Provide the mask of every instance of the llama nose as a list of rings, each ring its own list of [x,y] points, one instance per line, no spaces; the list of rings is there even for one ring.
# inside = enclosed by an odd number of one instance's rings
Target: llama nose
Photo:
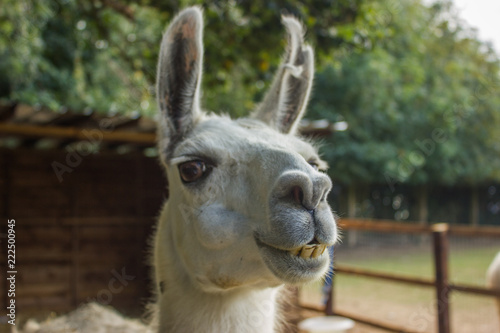
[[[289,200],[298,206],[301,206],[310,211],[312,211],[318,206],[321,201],[326,199],[326,197],[332,186],[330,179],[326,175],[320,174],[314,176],[310,176],[305,173],[298,171],[290,171],[284,173],[278,180],[275,189],[276,194],[285,200]]]
[[[291,195],[296,204],[301,205],[302,205],[304,194],[303,196],[303,192],[300,186],[293,186],[292,188]]]

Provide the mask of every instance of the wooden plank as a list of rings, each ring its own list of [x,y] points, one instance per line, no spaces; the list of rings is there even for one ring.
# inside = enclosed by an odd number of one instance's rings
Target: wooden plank
[[[34,169],[30,170],[13,167],[11,170],[11,182],[13,187],[32,188],[54,187],[65,186],[58,179],[54,172],[51,169],[48,173],[46,170]]]
[[[435,282],[430,279],[428,279],[417,277],[411,277],[403,275],[391,273],[386,273],[378,272],[366,269],[350,267],[342,265],[335,264],[334,271],[336,273],[355,275],[374,278],[391,281],[422,286],[431,287],[435,286]]]
[[[124,286],[118,283],[115,283],[110,286],[108,285],[109,281],[101,284],[97,283],[79,283],[78,293],[77,295],[78,299],[85,299],[89,298],[93,299],[95,298],[99,299],[99,296],[102,295],[107,298],[109,298],[108,296],[114,297],[118,297],[118,295],[124,297],[136,297],[142,293],[142,286],[139,285],[139,283],[135,284],[129,283],[128,285]]]
[[[19,283],[18,288],[16,288],[16,298],[38,297],[53,296],[57,296],[66,297],[69,293],[69,281],[66,281],[66,283],[60,283],[62,282],[54,283],[45,282],[43,283],[37,283],[25,284]]]
[[[98,261],[90,262],[84,265],[80,265],[79,271],[80,273],[78,277],[80,279],[84,279],[95,280],[101,282],[107,280],[113,276],[112,272],[114,269],[117,273],[121,273],[122,269],[125,269],[125,274],[130,275],[137,276],[138,272],[144,269],[149,269],[145,262],[144,258],[139,255],[135,258],[129,259],[124,262],[116,262]]]
[[[125,131],[103,131],[96,129],[86,129],[90,132],[85,132],[85,129],[70,127],[66,127],[46,126],[42,127],[33,125],[24,125],[9,123],[0,123],[0,134],[20,136],[34,138],[47,137],[63,139],[72,139],[78,141],[89,141],[91,137],[88,133],[95,133],[94,140],[105,142],[125,142],[152,145],[156,145],[156,133],[141,133]]]
[[[129,258],[138,258],[136,253],[140,250],[136,248],[130,251],[110,252],[103,253],[103,247],[99,247],[99,248],[92,251],[87,250],[83,249],[78,253],[78,260],[81,266],[92,264],[98,258],[103,263],[109,264],[109,267],[113,267],[117,266],[120,267],[125,266],[132,260]]]
[[[52,170],[50,163],[54,160],[60,160],[64,161],[64,159],[67,153],[65,152],[45,151],[41,151],[30,149],[19,149],[14,151],[12,155],[12,164],[17,168],[29,169],[31,170],[35,169]]]
[[[26,284],[31,284],[43,282],[49,282],[58,283],[65,282],[69,281],[71,276],[70,269],[68,265],[60,265],[48,264],[37,262],[39,263],[27,264],[23,264],[21,274],[18,275],[17,278],[21,283]]]
[[[341,229],[350,230],[359,230],[380,232],[395,233],[431,234],[432,230],[432,226],[420,225],[416,223],[400,222],[389,220],[356,219],[347,218],[343,218],[338,221],[338,224]],[[457,236],[484,237],[500,238],[500,227],[494,226],[479,226],[475,227],[471,226],[451,225],[449,227],[449,234]]]
[[[80,274],[80,261],[78,257],[78,254],[80,250],[80,226],[74,224],[71,229],[71,280],[69,288],[70,288],[70,293],[73,307],[78,304],[78,298],[79,286],[78,282]]]
[[[108,262],[115,263],[118,265],[123,266],[135,258],[139,258],[136,253],[139,251],[143,250],[131,243],[128,247],[124,244],[118,248],[118,246],[114,247],[109,244],[104,244],[79,244],[78,259],[83,261],[80,263],[84,264],[87,259],[95,261],[97,255],[100,262]]]
[[[11,216],[16,216],[16,222],[18,218],[20,220],[27,218],[41,216],[52,216],[69,215],[71,211],[71,207],[67,205],[55,203],[49,204],[50,203],[45,204],[32,200],[25,204],[13,201],[8,208]]]
[[[21,245],[27,245],[31,247],[32,245],[51,244],[57,243],[58,246],[69,246],[70,242],[71,235],[71,231],[68,227],[52,226],[51,227],[25,226],[22,219],[16,220],[17,224],[17,233],[16,242]]]
[[[74,225],[87,226],[129,226],[138,225],[142,226],[155,224],[156,216],[133,217],[129,216],[91,216],[89,217],[28,217],[16,219],[16,222],[19,227],[48,226],[70,226]],[[8,219],[7,215],[0,218]]]
[[[32,308],[38,311],[41,309],[49,309],[52,311],[69,311],[72,307],[70,299],[68,295],[48,295],[44,296],[29,296],[21,297],[16,299],[16,305],[22,310],[26,310]]]
[[[71,260],[70,252],[70,248],[58,245],[51,245],[49,248],[45,245],[39,245],[31,247],[24,247],[22,250],[16,251],[16,261],[19,265],[23,265],[29,263],[44,262],[61,263],[65,263]]]
[[[118,243],[118,244],[126,242],[136,241],[140,241],[139,237],[142,230],[142,225],[136,225],[128,228],[120,228],[116,226],[82,226],[79,231],[80,242],[106,243],[108,246],[110,240],[113,239],[113,244]]]
[[[487,296],[497,297],[500,298],[500,289],[491,289],[483,287],[464,284],[457,284],[451,283],[453,284],[449,284],[449,288],[452,290],[478,295]]]
[[[9,215],[7,211],[10,200],[10,193],[9,193],[11,185],[10,184],[11,181],[9,164],[11,163],[11,156],[12,156],[11,152],[3,151],[0,150],[0,216],[5,216]]]
[[[118,204],[113,205],[111,204],[99,206],[91,205],[82,205],[78,206],[79,215],[83,217],[102,216],[112,216],[127,215],[132,216],[137,215],[137,211],[135,206],[122,205]]]
[[[500,238],[500,227],[492,226],[476,226],[478,227],[471,226],[467,226],[451,225],[449,232],[450,234],[456,236],[479,237],[496,238]]]
[[[348,219],[339,219],[339,226],[341,229],[350,230],[379,231],[377,232],[403,233],[407,233],[428,234],[431,230],[429,226],[409,223],[397,222],[390,220],[381,220],[359,219],[355,219],[352,218]]]
[[[10,198],[9,211],[12,216],[20,217],[39,216],[53,216],[68,215],[70,212],[70,200],[67,193],[64,192],[61,188],[50,186],[35,188],[29,186],[25,187],[18,186],[10,190]]]

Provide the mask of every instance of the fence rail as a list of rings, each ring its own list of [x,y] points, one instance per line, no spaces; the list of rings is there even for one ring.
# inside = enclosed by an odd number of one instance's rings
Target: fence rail
[[[450,299],[450,292],[456,291],[485,296],[500,298],[500,289],[491,289],[479,286],[453,283],[449,281],[448,265],[449,235],[475,237],[500,238],[500,227],[458,226],[441,223],[431,225],[403,223],[386,220],[342,219],[338,225],[344,230],[354,230],[373,231],[385,233],[398,233],[432,235],[433,256],[435,271],[434,279],[424,278],[351,267],[344,265],[335,265],[335,274],[348,274],[419,286],[435,288],[438,331],[440,333],[450,333],[449,309]],[[338,315],[352,319],[361,323],[392,332],[401,332],[414,333],[411,329],[349,313],[336,309],[334,302],[334,282],[327,305],[323,308],[303,304],[304,309],[323,312],[328,315]]]

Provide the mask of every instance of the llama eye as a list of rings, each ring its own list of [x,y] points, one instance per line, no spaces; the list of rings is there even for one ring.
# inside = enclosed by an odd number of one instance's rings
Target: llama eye
[[[206,174],[207,168],[205,162],[198,160],[186,162],[179,165],[179,170],[181,178],[184,183],[190,183],[198,180],[202,178]]]
[[[319,164],[314,161],[308,161],[309,165],[310,165],[315,169],[313,170],[319,171]]]

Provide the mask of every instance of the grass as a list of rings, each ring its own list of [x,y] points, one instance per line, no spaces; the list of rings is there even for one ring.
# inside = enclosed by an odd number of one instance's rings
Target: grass
[[[338,274],[335,278],[335,296],[336,308],[387,321],[428,331],[432,331],[435,326],[435,289],[344,274]],[[423,244],[418,246],[380,247],[350,249],[342,244],[336,251],[335,264],[367,269],[379,272],[395,273],[409,276],[433,279],[434,271],[431,244]],[[500,248],[500,241],[469,244],[465,242],[452,242],[449,255],[449,277],[451,282],[485,287],[485,276],[487,268]],[[451,315],[454,332],[489,332],[498,331],[494,298],[451,292]],[[320,304],[322,299],[320,282],[303,287],[301,297],[304,302]]]

